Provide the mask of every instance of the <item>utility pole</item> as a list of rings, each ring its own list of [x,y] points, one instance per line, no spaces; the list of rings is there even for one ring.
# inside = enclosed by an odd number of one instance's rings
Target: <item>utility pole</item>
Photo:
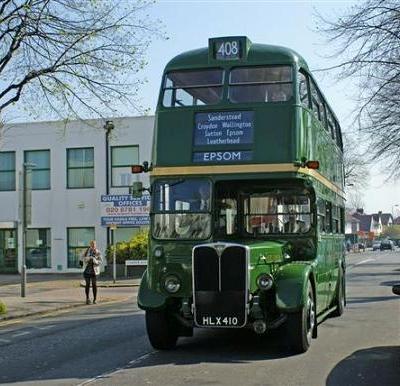
[[[107,121],[106,121],[103,127],[105,131],[105,151],[106,173],[106,195],[110,195],[110,177],[109,172],[110,168],[109,151],[109,141],[110,135],[113,129],[114,129],[114,125],[113,121],[109,120]],[[110,234],[110,229],[108,226],[106,229],[107,234],[106,235],[107,244],[107,248],[109,248],[110,244],[115,242],[114,241],[114,229],[112,232],[112,240],[109,239],[111,239]],[[115,261],[114,264],[113,271],[114,283],[115,281]]]
[[[115,236],[115,232],[117,228],[118,227],[114,224],[113,223],[110,227],[110,228],[112,231],[112,236],[113,254],[113,282],[115,285],[116,281],[116,253]]]
[[[31,180],[31,170],[37,165],[32,163],[23,163],[22,190],[23,188],[22,195],[22,253],[21,276],[21,297],[26,297],[27,272],[26,271],[26,232],[27,226],[31,224],[31,189],[32,185]]]

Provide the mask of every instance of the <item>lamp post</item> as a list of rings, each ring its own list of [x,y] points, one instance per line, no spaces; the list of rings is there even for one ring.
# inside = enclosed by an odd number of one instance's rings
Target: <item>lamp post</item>
[[[109,177],[109,138],[111,133],[114,128],[114,126],[113,121],[110,120],[105,122],[104,126],[105,134],[105,142],[106,168],[106,193],[108,196],[110,188]]]
[[[21,297],[26,297],[26,291],[27,277],[26,268],[26,232],[27,226],[31,224],[31,190],[27,191],[32,188],[31,179],[31,170],[37,165],[33,163],[28,163],[24,162],[23,164],[22,189],[23,187],[22,198],[22,253],[21,276]],[[28,205],[29,203],[29,213],[28,210]]]
[[[105,131],[105,147],[106,179],[106,195],[110,195],[110,179],[109,172],[110,168],[109,161],[109,138],[111,133],[115,126],[114,125],[113,121],[109,120],[107,121],[106,121],[103,127]],[[107,249],[110,245],[110,229],[111,228],[107,227],[106,235]],[[115,233],[114,229],[112,233],[112,237],[114,240],[114,231]],[[114,266],[113,271],[115,271],[115,267]],[[115,281],[115,276],[114,279]]]

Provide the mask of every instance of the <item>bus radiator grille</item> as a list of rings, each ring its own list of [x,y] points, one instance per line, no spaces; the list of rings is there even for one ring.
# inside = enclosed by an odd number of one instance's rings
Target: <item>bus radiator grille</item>
[[[228,245],[221,249],[221,244],[217,244],[218,248],[211,244],[194,248],[193,255],[193,280],[195,315],[195,321],[198,326],[203,327],[240,327],[246,325],[247,277],[248,273],[247,266],[247,252],[245,247],[236,245]]]

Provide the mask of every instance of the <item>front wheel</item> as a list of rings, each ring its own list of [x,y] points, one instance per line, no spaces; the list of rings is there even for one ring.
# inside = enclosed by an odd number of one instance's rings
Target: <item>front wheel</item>
[[[155,349],[166,350],[174,348],[176,344],[178,336],[178,332],[177,323],[167,311],[168,310],[161,310],[157,311],[151,310],[146,310],[146,323],[147,333],[151,344]]]
[[[287,328],[291,347],[295,353],[302,353],[307,351],[310,346],[316,324],[316,309],[313,290],[310,282],[308,282],[307,296],[301,310],[299,312],[288,315]]]

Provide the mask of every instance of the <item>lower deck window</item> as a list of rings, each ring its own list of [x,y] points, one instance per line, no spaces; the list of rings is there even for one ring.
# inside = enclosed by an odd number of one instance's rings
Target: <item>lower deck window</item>
[[[244,211],[245,223],[244,225],[246,232],[254,235],[261,234],[299,234],[308,232],[311,227],[311,223],[310,200],[308,196],[302,195],[279,193],[259,193],[252,194],[245,199],[244,204]]]

